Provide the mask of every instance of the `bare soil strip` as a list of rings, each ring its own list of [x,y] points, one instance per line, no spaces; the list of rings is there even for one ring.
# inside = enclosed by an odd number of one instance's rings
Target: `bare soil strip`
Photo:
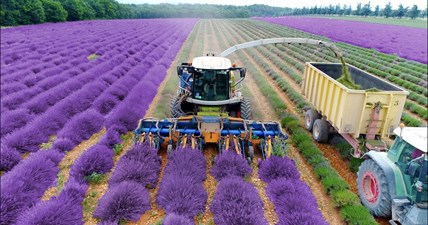
[[[57,183],[60,182],[62,187],[67,183],[69,176],[70,169],[72,164],[74,164],[75,160],[80,157],[81,154],[92,146],[96,144],[104,134],[107,130],[103,129],[101,131],[92,135],[89,139],[84,141],[75,147],[75,148],[68,152],[66,154],[59,164],[58,166],[60,170],[57,177]],[[48,201],[51,197],[58,196],[61,190],[58,189],[58,185],[50,188],[46,190],[42,198],[42,201]]]
[[[82,204],[84,208],[83,217],[83,221],[87,224],[97,224],[97,220],[93,217],[93,213],[95,209],[98,204],[99,199],[107,192],[108,188],[108,182],[116,166],[119,159],[133,146],[133,141],[132,143],[133,135],[131,131],[124,136],[124,140],[122,143],[123,148],[119,155],[115,155],[113,158],[114,166],[111,171],[105,175],[100,183],[90,183],[85,195],[85,197]]]

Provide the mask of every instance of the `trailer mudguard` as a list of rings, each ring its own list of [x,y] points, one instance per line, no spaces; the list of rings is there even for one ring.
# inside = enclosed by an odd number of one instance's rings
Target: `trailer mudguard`
[[[403,177],[401,170],[391,161],[387,157],[387,153],[385,152],[369,151],[362,157],[366,159],[370,158],[376,162],[383,170],[387,180],[389,191],[388,189],[391,199],[397,199],[406,198],[408,195]]]

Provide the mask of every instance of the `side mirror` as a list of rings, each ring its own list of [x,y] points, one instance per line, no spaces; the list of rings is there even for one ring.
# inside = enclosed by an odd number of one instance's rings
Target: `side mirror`
[[[177,66],[177,72],[178,76],[181,76],[183,71],[183,70],[182,66]]]
[[[246,68],[241,68],[240,71],[240,77],[243,78],[245,77],[246,73]]]

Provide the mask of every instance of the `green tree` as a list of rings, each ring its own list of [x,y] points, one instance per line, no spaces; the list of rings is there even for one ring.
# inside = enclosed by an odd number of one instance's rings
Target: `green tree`
[[[417,6],[418,5],[413,5],[413,7],[408,11],[408,15],[412,20],[413,18],[413,20],[417,18],[420,12],[420,11]]]
[[[345,15],[351,15],[352,13],[352,8],[350,5],[349,7],[345,9],[344,14]]]
[[[364,16],[369,16],[371,14],[371,10],[370,1],[362,7],[361,11],[361,15]]]
[[[65,10],[66,10],[68,14],[67,21],[75,21],[82,20],[83,18],[85,7],[85,6],[81,0],[62,0],[62,2],[61,2]]]
[[[373,16],[378,17],[380,14],[380,6],[378,5],[376,5],[375,9],[372,14]]]
[[[45,15],[44,10],[42,4],[40,0],[1,0],[1,26],[10,26],[28,24],[34,24],[41,23],[45,21]]]
[[[396,11],[396,17],[401,18],[405,15],[406,11],[407,11],[401,3]]]
[[[385,7],[383,10],[383,17],[384,15],[386,19],[387,18],[391,17],[392,13],[392,7],[390,1]]]
[[[353,15],[361,15],[362,8],[361,3],[359,3],[357,4],[357,8],[354,12],[353,10]]]
[[[51,0],[42,0],[42,3],[46,17],[46,22],[62,22],[67,20],[68,13],[67,12],[62,6],[60,2],[55,1]]]

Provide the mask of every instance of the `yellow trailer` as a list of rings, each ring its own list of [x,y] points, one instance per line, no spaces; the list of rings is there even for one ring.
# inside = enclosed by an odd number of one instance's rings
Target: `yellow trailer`
[[[376,149],[380,150],[385,149],[384,143],[380,145],[376,141],[392,133],[395,128],[399,126],[401,116],[408,92],[399,87],[355,67],[351,65],[347,65],[351,76],[355,83],[360,86],[360,90],[349,89],[336,80],[342,75],[342,64],[338,63],[319,63],[307,62],[305,66],[304,76],[302,87],[303,94],[312,105],[310,108],[305,108],[305,123],[306,129],[312,131],[314,138],[320,142],[324,142],[328,140],[328,136],[332,127],[347,140],[355,149],[354,155],[358,157],[361,153],[357,138],[364,138],[367,149]]]

